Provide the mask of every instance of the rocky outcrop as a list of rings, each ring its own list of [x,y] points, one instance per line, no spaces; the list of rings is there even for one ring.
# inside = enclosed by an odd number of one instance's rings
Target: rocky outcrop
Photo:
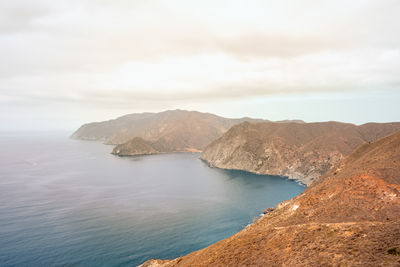
[[[144,263],[142,267],[153,266],[400,266],[400,258],[397,254],[400,248],[400,131],[378,141],[361,145],[352,153],[310,186],[299,196],[279,204],[275,211],[269,212],[253,224],[233,236],[208,247],[185,256],[169,261],[152,260]]]
[[[139,137],[135,137],[126,143],[119,145],[118,145],[113,149],[112,154],[122,156],[147,155],[156,154],[157,154],[165,152],[173,152],[169,150],[165,146],[161,145],[158,143],[154,143],[144,140],[145,139]]]
[[[305,184],[309,185],[350,153],[359,145],[365,142],[369,142],[400,130],[400,123],[371,123],[358,126],[351,124],[336,122],[308,123],[285,123],[263,122],[257,123],[245,122],[233,127],[222,136],[206,147],[200,157],[212,166],[228,169],[240,169],[262,174],[280,175],[299,180]]]

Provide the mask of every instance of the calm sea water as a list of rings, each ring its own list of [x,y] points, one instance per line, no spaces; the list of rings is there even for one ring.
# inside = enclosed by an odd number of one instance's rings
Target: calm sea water
[[[134,266],[152,258],[174,258],[205,247],[237,232],[256,219],[264,208],[274,206],[281,201],[297,195],[303,191],[304,187],[292,181],[277,177],[256,175],[239,171],[227,171],[209,167],[198,159],[199,155],[189,153],[120,158],[110,154],[112,147],[96,142],[70,140],[65,134],[39,134],[0,134],[0,266]]]

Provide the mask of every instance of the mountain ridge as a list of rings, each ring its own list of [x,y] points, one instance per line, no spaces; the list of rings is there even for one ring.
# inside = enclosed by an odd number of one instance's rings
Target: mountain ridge
[[[332,121],[330,122],[302,123],[301,124],[289,123],[259,122],[260,123],[246,122],[234,126],[219,138],[210,143],[203,151],[201,158],[211,166],[220,168],[246,170],[254,173],[287,176],[292,179],[296,179],[305,184],[309,185],[350,153],[359,145],[365,142],[373,141],[400,130],[400,123],[396,122],[390,123],[369,123],[358,126],[353,124]]]
[[[167,111],[156,113],[135,113],[122,116],[108,121],[88,123],[83,125],[70,136],[74,139],[93,140],[103,141],[107,144],[121,144],[127,142],[135,137],[140,137],[148,141],[155,141],[161,137],[168,131],[175,132],[181,129],[173,129],[180,127],[187,131],[191,131],[192,135],[197,133],[193,130],[201,130],[199,126],[207,127],[206,135],[213,137],[225,131],[235,124],[248,120],[257,121],[263,121],[260,119],[245,118],[235,119],[225,118],[209,113],[202,113],[197,111],[175,110],[167,110]],[[195,129],[190,129],[191,125]]]
[[[148,154],[149,146],[156,146],[160,149],[154,149],[153,153],[185,152],[200,151],[212,141],[219,137],[234,125],[238,124],[245,121],[256,121],[260,122],[265,120],[246,117],[238,119],[233,119],[221,117],[210,113],[203,113],[195,111],[177,110],[169,110],[164,112],[154,113],[147,113],[129,114],[113,120],[85,124],[72,134],[71,138],[75,139],[92,140],[98,140],[108,144],[119,145],[113,150],[113,154],[122,156]],[[144,142],[148,142],[146,147],[141,154],[139,148],[145,148]],[[295,123],[303,123],[299,119]],[[135,139],[133,138],[141,138],[144,140]]]

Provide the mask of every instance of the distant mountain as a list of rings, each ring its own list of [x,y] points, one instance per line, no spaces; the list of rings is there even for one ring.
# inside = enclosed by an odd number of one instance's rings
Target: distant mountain
[[[197,151],[201,150],[212,141],[219,137],[230,128],[235,125],[245,121],[260,122],[264,120],[247,118],[235,119],[224,118],[208,113],[202,113],[194,111],[176,110],[172,110],[158,113],[149,113],[131,114],[112,120],[101,122],[89,123],[80,127],[71,137],[76,139],[91,140],[99,140],[109,144],[115,144],[120,145],[113,150],[113,153],[119,155],[126,155],[147,154],[151,152],[157,153],[168,152]],[[142,154],[140,148],[144,149]]]
[[[218,139],[214,141],[204,149],[201,158],[213,166],[221,168],[246,170],[257,173],[287,176],[309,185],[315,180],[350,153],[359,145],[365,142],[373,141],[400,130],[400,123],[370,123],[359,126],[351,124],[336,122],[306,123],[281,123],[265,122],[257,123],[245,122],[233,127]]]
[[[151,260],[144,263],[141,267],[157,266],[161,267],[184,266],[399,266],[400,240],[400,131],[376,142],[364,143],[334,168],[333,168],[296,198],[278,204],[275,211],[267,210],[264,216],[235,235],[203,249],[173,260]],[[328,128],[334,134],[337,130],[344,131],[336,141],[329,142],[330,146],[337,144],[338,150],[352,147],[355,143],[384,134],[386,130],[394,129],[399,124],[388,124],[382,125],[372,124],[359,126],[331,123],[307,125],[305,129],[285,124],[284,129],[292,129],[280,140],[276,139],[277,134],[286,132],[275,125],[261,124],[245,124],[237,127],[228,133],[217,142],[221,142],[231,135],[230,141],[236,143],[234,136],[240,139],[239,132],[247,136],[258,136],[258,127],[267,132],[273,143],[284,144],[294,147],[306,140],[330,134],[323,128]],[[318,147],[332,138],[322,137],[315,145],[307,143],[303,146],[310,146],[319,151]],[[239,146],[235,146],[239,156],[242,151]],[[266,141],[259,144],[264,149]],[[385,129],[376,133],[376,128]],[[283,151],[279,156],[286,156]],[[215,142],[209,149],[216,145]],[[307,153],[313,153],[311,149]]]
[[[127,142],[135,137],[140,137],[148,141],[154,142],[160,139],[164,139],[167,143],[177,141],[181,146],[196,147],[203,147],[234,125],[246,121],[263,121],[249,118],[235,119],[224,118],[208,113],[203,113],[195,111],[175,110],[171,110],[158,113],[142,113],[126,115],[113,120],[85,124],[78,129],[71,138],[87,140],[98,140],[103,141],[107,144],[121,144]]]

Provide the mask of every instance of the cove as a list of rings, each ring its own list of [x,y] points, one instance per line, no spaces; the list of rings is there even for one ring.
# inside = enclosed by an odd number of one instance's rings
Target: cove
[[[66,265],[99,266],[134,266],[152,258],[175,258],[205,247],[234,234],[253,222],[265,208],[274,206],[301,193],[305,188],[294,181],[278,177],[210,168],[200,160],[198,153],[181,153],[121,158],[110,154],[112,147],[96,142],[71,140],[61,134],[28,134],[24,135],[2,135],[0,142],[2,149],[0,156],[0,266],[43,266]]]

